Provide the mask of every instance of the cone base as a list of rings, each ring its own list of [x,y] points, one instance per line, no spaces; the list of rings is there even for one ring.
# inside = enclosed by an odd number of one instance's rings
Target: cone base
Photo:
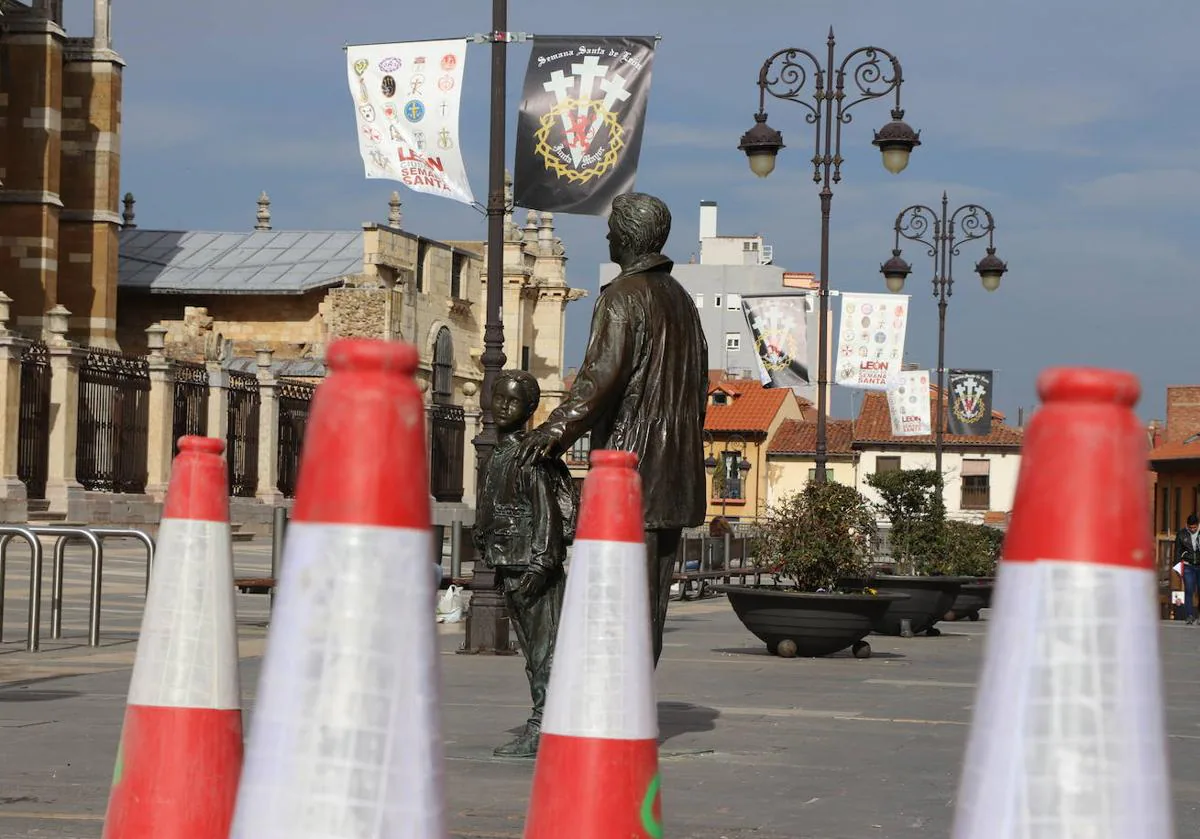
[[[568,835],[574,839],[661,839],[663,834],[656,740],[621,740],[558,735],[542,731],[524,835],[525,839],[559,839]]]
[[[104,839],[227,839],[232,819],[243,753],[241,711],[128,705],[103,834]]]

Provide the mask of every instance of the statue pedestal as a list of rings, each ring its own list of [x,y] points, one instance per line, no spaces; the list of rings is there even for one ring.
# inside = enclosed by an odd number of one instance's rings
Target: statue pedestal
[[[495,571],[487,568],[480,562],[476,566],[470,587],[471,599],[466,618],[464,645],[456,652],[460,654],[480,654],[513,655],[517,653],[509,639],[509,620],[504,596],[495,586]]]

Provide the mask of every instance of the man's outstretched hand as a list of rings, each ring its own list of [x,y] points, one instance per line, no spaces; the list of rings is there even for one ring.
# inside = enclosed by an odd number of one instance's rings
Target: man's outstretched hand
[[[521,465],[528,466],[540,459],[552,458],[557,454],[558,440],[553,434],[539,427],[528,431],[519,445],[518,460]]]
[[[547,584],[548,576],[543,570],[536,568],[531,568],[523,574],[518,583],[517,589],[520,594],[527,598],[534,598],[539,596],[545,591]]]

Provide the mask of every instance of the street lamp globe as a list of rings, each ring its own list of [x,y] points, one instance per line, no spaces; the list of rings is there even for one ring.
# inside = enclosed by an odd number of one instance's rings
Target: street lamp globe
[[[746,154],[752,172],[760,178],[766,178],[774,169],[778,152],[785,147],[782,138],[782,134],[766,124],[767,114],[761,111],[755,115],[755,125],[742,135],[738,148]]]
[[[744,475],[749,472],[752,467],[751,463],[743,456],[739,463],[738,468],[740,472]]]
[[[871,143],[881,150],[884,168],[892,174],[899,174],[907,167],[912,150],[921,143],[918,132],[914,131],[903,119],[904,113],[902,109],[896,108],[891,111],[892,120],[876,133]]]
[[[713,455],[709,454],[704,460],[704,468],[709,475],[713,474],[716,468],[717,462]]]
[[[893,249],[891,258],[881,265],[880,271],[884,276],[888,290],[894,293],[898,293],[903,290],[904,285],[907,275],[912,272],[910,265],[900,256],[901,252],[899,249]]]
[[[988,247],[986,256],[977,263],[975,270],[979,274],[984,289],[990,292],[998,289],[1003,275],[1007,270],[1006,263],[996,256],[994,247]]]

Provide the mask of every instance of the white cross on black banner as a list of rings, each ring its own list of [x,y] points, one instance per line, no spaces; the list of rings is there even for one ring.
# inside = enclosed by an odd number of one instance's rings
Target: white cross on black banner
[[[992,390],[993,370],[949,370],[947,384],[948,412],[947,433],[952,435],[973,436],[987,436],[991,431],[993,397]]]

